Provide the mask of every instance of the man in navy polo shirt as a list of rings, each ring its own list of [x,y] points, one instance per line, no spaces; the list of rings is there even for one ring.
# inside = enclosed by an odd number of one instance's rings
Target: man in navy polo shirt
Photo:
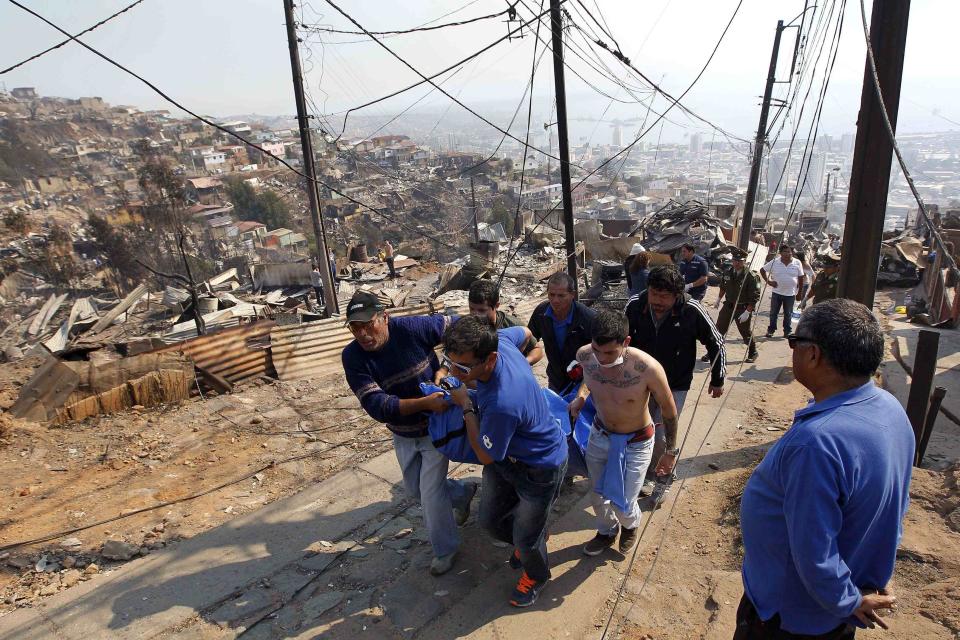
[[[683,244],[680,251],[681,259],[678,264],[678,268],[683,276],[685,284],[684,290],[693,300],[702,301],[707,291],[707,284],[709,272],[709,265],[703,257],[696,254],[696,247],[689,243]]]
[[[566,440],[557,421],[550,413],[540,387],[521,351],[531,337],[530,329],[515,327],[495,331],[487,321],[472,316],[462,318],[445,332],[443,342],[448,368],[464,385],[451,393],[454,402],[464,409],[464,420],[471,445],[484,467],[479,522],[494,538],[515,545],[511,565],[524,570],[510,599],[512,606],[525,607],[534,604],[540,591],[551,576],[546,549],[547,520],[563,479],[567,464]],[[466,383],[476,380],[478,417],[467,396]]]

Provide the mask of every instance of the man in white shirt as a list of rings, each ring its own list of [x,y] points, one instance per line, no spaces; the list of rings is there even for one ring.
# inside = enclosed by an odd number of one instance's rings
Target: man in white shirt
[[[782,307],[784,317],[783,324],[784,336],[790,335],[792,327],[792,317],[794,302],[800,300],[805,277],[802,263],[794,257],[792,248],[786,244],[782,244],[779,251],[780,257],[769,262],[761,268],[760,273],[766,284],[774,289],[771,297],[770,320],[766,337],[773,337],[776,329],[777,319]]]

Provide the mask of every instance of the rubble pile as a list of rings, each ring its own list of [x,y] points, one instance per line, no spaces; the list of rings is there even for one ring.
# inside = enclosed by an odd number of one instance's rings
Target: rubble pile
[[[648,251],[666,254],[671,254],[679,250],[683,244],[690,243],[696,246],[698,254],[709,255],[716,247],[725,247],[727,243],[723,231],[733,229],[733,224],[710,215],[708,207],[700,202],[693,200],[682,203],[671,200],[666,206],[644,218],[627,236],[639,236],[639,240]]]

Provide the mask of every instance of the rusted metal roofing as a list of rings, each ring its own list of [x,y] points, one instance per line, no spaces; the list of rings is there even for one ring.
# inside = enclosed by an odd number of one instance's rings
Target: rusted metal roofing
[[[273,363],[280,380],[286,381],[311,378],[328,372],[332,366],[339,366],[341,352],[354,338],[341,317],[296,325],[275,327],[271,332],[272,353]],[[442,311],[444,304],[440,302],[390,309],[389,314],[394,317],[421,315]]]
[[[153,352],[181,352],[190,357],[198,367],[221,376],[234,383],[261,375],[274,373],[271,362],[270,347],[270,332],[276,323],[271,320],[262,320],[257,322],[223,330],[158,349]]]

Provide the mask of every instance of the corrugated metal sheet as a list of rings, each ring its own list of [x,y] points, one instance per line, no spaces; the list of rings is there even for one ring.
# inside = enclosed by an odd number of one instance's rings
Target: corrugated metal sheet
[[[273,374],[270,352],[270,333],[275,324],[272,320],[262,320],[257,322],[216,332],[155,350],[150,353],[169,352],[181,352],[190,357],[197,366],[223,377],[233,383],[264,374]]]
[[[291,326],[276,327],[271,332],[272,354],[273,364],[280,379],[285,381],[311,378],[327,372],[330,366],[339,366],[341,352],[354,337],[344,323],[342,318],[332,318],[324,320]],[[390,309],[389,314],[394,317],[421,315],[442,311],[443,302]]]

